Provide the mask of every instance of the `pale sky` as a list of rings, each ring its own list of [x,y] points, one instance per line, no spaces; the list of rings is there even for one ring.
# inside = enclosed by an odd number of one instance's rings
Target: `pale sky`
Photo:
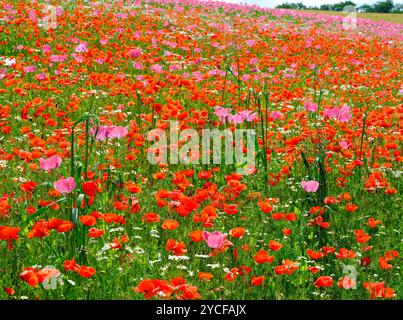
[[[256,4],[265,7],[273,8],[277,5],[282,4],[286,2],[291,3],[299,3],[301,2],[308,6],[316,6],[318,7],[323,4],[331,4],[340,3],[346,0],[220,0],[222,1],[234,3],[239,3]],[[357,5],[368,4],[374,4],[380,0],[350,0]],[[394,3],[399,3],[402,1],[394,1]]]

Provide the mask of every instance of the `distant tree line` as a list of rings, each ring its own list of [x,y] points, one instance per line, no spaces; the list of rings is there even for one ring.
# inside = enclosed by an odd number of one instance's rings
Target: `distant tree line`
[[[276,8],[285,9],[308,10],[313,10],[336,11],[343,11],[343,8],[350,5],[352,6],[356,6],[355,2],[349,1],[345,1],[340,3],[332,4],[325,4],[318,7],[314,6],[307,6],[302,3],[286,3],[276,6]],[[403,4],[394,4],[392,0],[387,0],[383,1],[379,1],[373,5],[365,4],[357,7],[358,12],[390,13],[403,13]]]

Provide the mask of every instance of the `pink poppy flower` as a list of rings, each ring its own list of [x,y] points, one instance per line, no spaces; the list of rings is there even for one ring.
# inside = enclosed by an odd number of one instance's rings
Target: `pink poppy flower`
[[[95,126],[90,130],[90,134],[94,135],[95,136],[95,140],[104,140],[108,138],[121,138],[126,136],[128,132],[127,128],[120,126]]]
[[[67,194],[72,192],[75,189],[76,185],[75,181],[73,177],[69,177],[67,178],[62,178],[55,182],[54,185],[55,189],[61,193],[63,194]]]
[[[62,162],[62,158],[56,155],[53,155],[47,159],[39,158],[40,168],[47,171],[50,170],[58,168],[61,164]]]
[[[241,116],[242,120],[243,121],[250,122],[255,120],[256,118],[257,120],[257,114],[254,112],[250,110],[244,110],[237,113]]]
[[[215,108],[215,112],[214,112],[217,117],[219,117],[220,121],[223,122],[225,121],[230,114],[231,109],[227,108],[223,108],[223,107],[218,106]]]
[[[204,240],[205,240],[208,247],[213,248],[213,249],[220,248],[223,246],[224,242],[228,235],[226,234],[224,234],[219,231],[212,232],[212,233],[204,231],[202,235]]]
[[[42,47],[42,51],[45,53],[51,52],[52,49],[51,48],[49,45],[43,45]]]
[[[259,59],[257,58],[251,58],[249,62],[251,65],[256,65],[254,64],[258,63]]]
[[[160,74],[164,71],[163,70],[162,66],[158,64],[155,64],[151,66],[151,70],[154,72],[158,74]]]
[[[142,52],[141,49],[130,49],[129,52],[129,56],[134,59],[135,59],[141,56]]]
[[[2,68],[0,70],[0,79],[2,79],[6,77],[6,69]]]
[[[324,115],[332,119],[337,117],[339,110],[339,108],[326,108],[324,111]]]
[[[75,60],[77,63],[82,63],[84,60],[83,56],[79,55],[75,53],[72,53],[71,55]]]
[[[249,74],[245,74],[241,76],[241,80],[244,81],[246,81],[250,79],[250,75]]]
[[[312,102],[310,102],[308,101],[305,105],[305,107],[304,105],[305,110],[312,112],[316,112],[318,109],[318,105],[316,103]]]
[[[313,180],[311,181],[302,181],[301,184],[302,188],[307,192],[316,192],[318,190],[319,186],[319,182]]]
[[[109,129],[108,128],[110,127],[104,126],[95,126],[89,131],[90,133],[90,134],[94,135],[95,140],[104,140],[108,138]]]
[[[51,62],[60,63],[64,62],[67,58],[67,55],[52,55],[49,57],[49,61]]]
[[[143,68],[143,67],[141,63],[139,62],[133,62],[133,67],[138,70],[144,69]]]
[[[43,81],[41,80],[45,80],[47,79],[47,75],[45,73],[42,73],[35,75],[35,78],[38,80]]]
[[[77,53],[83,53],[88,51],[88,47],[87,49],[88,43],[82,42],[74,48],[74,51]]]
[[[36,66],[27,66],[29,67],[24,67],[23,69],[25,73],[29,73],[34,72],[37,70]]]
[[[246,40],[246,42],[245,42],[248,47],[251,47],[255,45],[256,41],[252,39],[248,39],[250,40]]]
[[[344,141],[340,141],[339,144],[340,147],[345,150],[348,149],[349,145],[349,144],[348,142],[343,140]]]
[[[273,111],[272,113],[271,111],[270,117],[275,120],[281,118],[282,114],[280,111]]]
[[[231,123],[236,124],[240,124],[245,120],[243,120],[241,115],[238,113],[234,115],[228,115],[228,121]]]
[[[108,137],[111,138],[121,138],[126,136],[128,132],[128,129],[124,127],[120,126],[113,126],[108,134]]]
[[[330,118],[335,119],[340,122],[349,122],[352,117],[350,108],[348,105],[344,104],[341,108],[332,108],[334,109],[328,108],[324,110],[324,115]]]
[[[344,104],[339,110],[338,114],[337,115],[337,120],[340,122],[349,122],[351,118],[352,117],[350,112],[350,108],[348,105]]]
[[[32,22],[36,23],[38,20],[36,13],[36,11],[34,10],[29,10],[29,18]]]

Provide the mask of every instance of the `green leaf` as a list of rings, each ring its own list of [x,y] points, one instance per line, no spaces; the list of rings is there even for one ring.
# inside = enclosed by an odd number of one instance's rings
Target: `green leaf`
[[[76,202],[77,208],[81,207],[81,204],[84,198],[84,194],[79,194],[79,196],[77,198]]]
[[[303,160],[304,165],[307,169],[309,177],[311,177],[311,169],[304,152],[301,149],[300,153],[301,151],[301,155]]]
[[[46,206],[45,206],[38,210],[32,215],[28,216],[27,219],[23,220],[21,224],[21,226],[23,226],[27,223],[33,219],[37,217],[43,213],[51,206],[56,203],[58,203],[66,199],[64,198],[62,198],[58,200]]]

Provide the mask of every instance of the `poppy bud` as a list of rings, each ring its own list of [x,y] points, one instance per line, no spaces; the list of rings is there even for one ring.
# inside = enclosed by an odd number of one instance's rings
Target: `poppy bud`
[[[371,262],[371,259],[369,257],[365,257],[361,259],[361,266],[364,267],[368,266]]]

